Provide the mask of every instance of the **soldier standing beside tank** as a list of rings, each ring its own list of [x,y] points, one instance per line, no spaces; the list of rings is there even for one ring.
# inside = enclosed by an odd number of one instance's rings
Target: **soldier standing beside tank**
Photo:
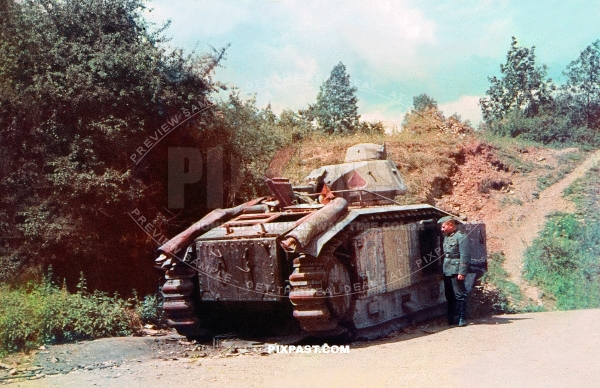
[[[445,295],[448,302],[448,307],[447,318],[449,324],[456,324],[455,317],[456,310],[458,310],[459,321],[458,326],[465,326],[466,322],[465,318],[467,298],[468,292],[465,286],[465,279],[469,269],[470,258],[469,243],[466,235],[456,228],[456,221],[450,216],[439,219],[438,224],[441,224],[441,230],[444,235],[444,244],[443,242],[444,256],[443,267],[444,277]]]

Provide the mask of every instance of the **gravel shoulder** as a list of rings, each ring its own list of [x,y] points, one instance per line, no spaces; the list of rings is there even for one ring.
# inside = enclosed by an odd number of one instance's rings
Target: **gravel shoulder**
[[[59,351],[71,349],[70,357],[95,356],[94,363],[104,360],[116,362],[107,368],[79,369],[67,374],[49,375],[37,380],[16,382],[10,385],[21,387],[135,387],[166,386],[191,387],[271,387],[290,386],[335,387],[373,386],[382,387],[413,386],[466,387],[495,387],[518,386],[540,387],[595,386],[600,376],[600,335],[596,329],[600,324],[600,310],[579,310],[575,311],[536,313],[497,316],[473,321],[466,328],[448,327],[437,320],[378,341],[350,343],[350,354],[280,354],[261,355],[260,351],[234,354],[214,353],[201,357],[156,357],[159,349],[153,346],[156,342],[151,338],[133,338],[100,340],[78,345],[86,351],[75,351],[76,345],[55,346]]]

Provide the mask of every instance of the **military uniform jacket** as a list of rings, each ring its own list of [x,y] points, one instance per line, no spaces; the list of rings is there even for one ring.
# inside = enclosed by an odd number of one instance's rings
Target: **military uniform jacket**
[[[457,231],[450,235],[445,236],[443,245],[444,253],[443,271],[445,276],[450,276],[460,274],[466,276],[469,269],[470,257],[468,237],[460,231]]]

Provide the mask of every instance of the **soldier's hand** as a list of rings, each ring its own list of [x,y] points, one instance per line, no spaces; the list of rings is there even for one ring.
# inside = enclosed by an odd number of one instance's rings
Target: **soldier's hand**
[[[462,281],[466,280],[465,279],[465,275],[459,274],[457,276],[457,280]]]

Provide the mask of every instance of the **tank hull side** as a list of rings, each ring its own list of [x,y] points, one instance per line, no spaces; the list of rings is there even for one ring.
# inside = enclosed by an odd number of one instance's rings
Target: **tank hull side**
[[[376,227],[361,233],[352,238],[352,255],[356,260],[354,265],[359,282],[353,285],[354,290],[358,289],[352,321],[357,330],[381,324],[444,303],[443,283],[441,273],[441,247],[440,232],[433,222],[423,223],[419,221],[410,223]]]

